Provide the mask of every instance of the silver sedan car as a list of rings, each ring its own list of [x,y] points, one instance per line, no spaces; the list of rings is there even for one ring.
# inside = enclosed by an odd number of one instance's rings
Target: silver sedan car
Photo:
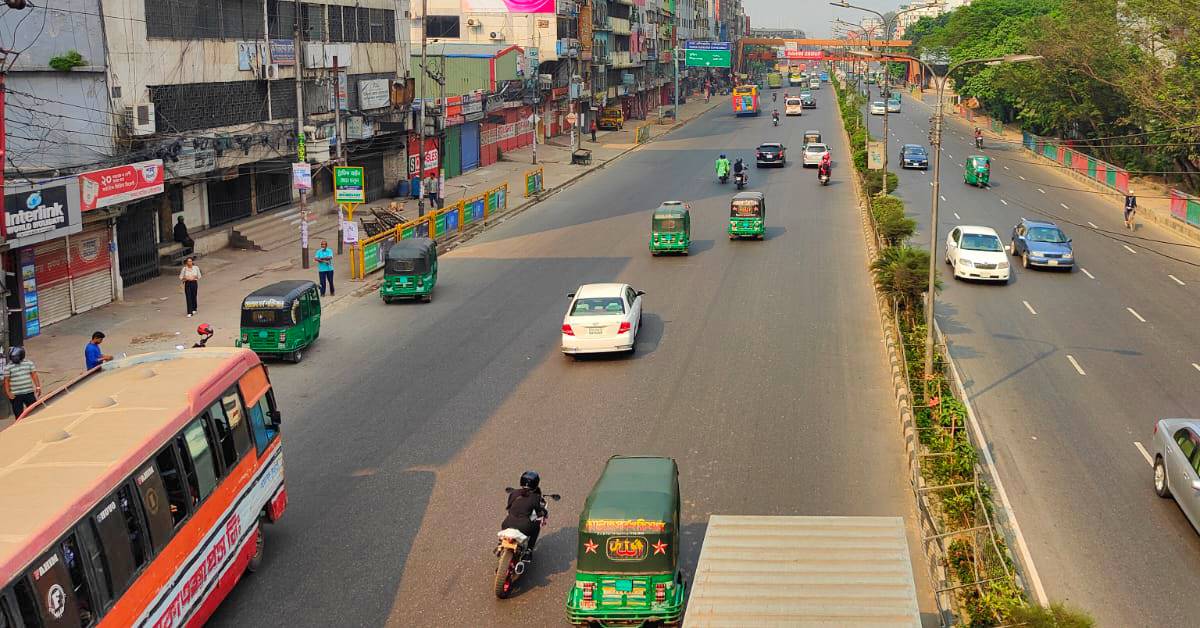
[[[1156,423],[1152,442],[1153,470],[1153,481],[1156,494],[1163,498],[1174,497],[1178,505],[1195,529],[1200,533],[1200,419],[1162,419]]]

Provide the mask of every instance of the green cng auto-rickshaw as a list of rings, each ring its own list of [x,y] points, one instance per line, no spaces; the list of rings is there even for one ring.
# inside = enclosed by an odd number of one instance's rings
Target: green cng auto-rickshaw
[[[261,356],[281,357],[295,363],[301,362],[303,351],[320,336],[321,312],[320,297],[315,283],[307,280],[288,280],[278,282],[259,289],[244,298],[241,308],[240,336],[235,346],[248,348]]]
[[[730,239],[748,237],[758,239],[763,239],[765,232],[765,195],[758,191],[745,191],[737,194],[732,198],[728,232]]]
[[[990,165],[991,161],[989,157],[982,155],[972,155],[967,157],[964,169],[964,180],[966,184],[973,185],[980,187],[985,187],[989,184],[990,174]]]
[[[679,622],[683,613],[686,587],[679,565],[680,501],[677,464],[672,458],[612,456],[587,499],[579,519],[578,557],[575,584],[567,595],[568,620],[575,625],[638,626],[649,623],[671,624]]]
[[[667,201],[655,210],[652,216],[652,230],[649,248],[651,254],[656,256],[661,253],[680,253],[688,256],[690,244],[690,213],[687,205],[678,201]]]
[[[402,298],[420,299],[425,302],[430,302],[437,279],[438,269],[436,241],[426,238],[411,238],[402,240],[393,244],[387,253],[383,281],[380,287],[380,296],[386,304]]]

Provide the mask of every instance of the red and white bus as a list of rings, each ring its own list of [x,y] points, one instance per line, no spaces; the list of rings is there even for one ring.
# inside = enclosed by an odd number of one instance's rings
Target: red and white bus
[[[277,521],[286,508],[279,416],[267,372],[255,354],[247,349],[213,348],[145,354],[107,363],[41,400],[0,434],[0,628],[43,628],[105,626],[148,626],[156,628],[202,625],[245,572],[256,568],[263,556],[263,523]]]

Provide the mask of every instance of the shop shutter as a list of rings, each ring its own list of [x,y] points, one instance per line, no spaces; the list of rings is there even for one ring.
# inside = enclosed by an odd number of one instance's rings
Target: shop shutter
[[[459,126],[454,126],[446,128],[444,152],[445,178],[448,179],[459,176],[462,172],[461,165],[461,151],[460,147],[461,137],[461,125]]]
[[[477,122],[471,123],[462,124],[461,145],[461,168],[462,172],[467,172],[480,167],[480,123]]]
[[[34,250],[35,276],[37,286],[38,308],[41,327],[70,318],[71,314],[71,299],[69,275],[68,271],[66,242],[64,237],[37,245]]]
[[[74,313],[80,313],[112,302],[113,294],[110,247],[111,231],[106,224],[97,224],[70,238],[70,263],[71,289],[74,294]]]
[[[124,286],[128,287],[159,276],[160,270],[156,236],[154,206],[148,203],[141,203],[129,206],[125,213],[117,219],[118,247],[121,274]]]

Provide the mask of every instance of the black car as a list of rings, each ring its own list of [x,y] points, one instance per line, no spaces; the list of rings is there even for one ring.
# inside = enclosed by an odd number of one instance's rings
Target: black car
[[[786,163],[786,148],[780,143],[762,143],[756,150],[756,167],[762,167],[768,165],[784,166]]]
[[[907,144],[902,146],[900,154],[900,161],[902,168],[906,169],[911,168],[928,169],[929,164],[927,151],[923,146],[914,144]]]
[[[807,108],[814,109],[818,106],[815,97],[810,93],[806,93],[801,95],[802,108]]]

